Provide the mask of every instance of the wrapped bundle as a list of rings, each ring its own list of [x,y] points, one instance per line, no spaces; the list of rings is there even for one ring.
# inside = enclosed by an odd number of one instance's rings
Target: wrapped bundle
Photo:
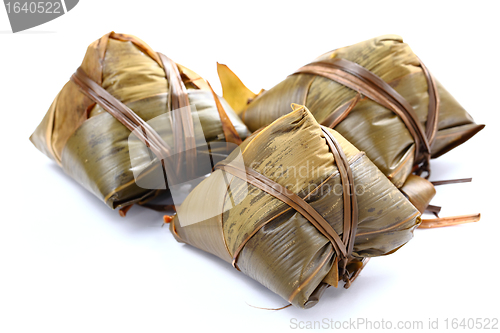
[[[132,204],[145,202],[167,186],[140,186],[136,180],[139,169],[142,184],[154,184],[158,172],[168,159],[173,173],[187,169],[192,177],[198,177],[195,162],[196,148],[200,140],[208,143],[226,141],[239,144],[249,133],[246,127],[225,101],[220,101],[205,81],[192,71],[175,63],[164,55],[155,52],[137,37],[110,32],[90,45],[81,66],[58,94],[44,118],[30,139],[37,148],[60,165],[64,171],[112,208],[129,208]],[[130,145],[147,144],[150,149],[136,149],[133,162],[130,157]],[[153,128],[148,123],[164,115],[167,116]],[[135,143],[129,138],[132,130],[139,139]],[[201,129],[193,125],[195,117],[201,125]],[[156,155],[153,159],[149,156],[151,151]]]
[[[191,192],[170,222],[170,229],[177,240],[211,253],[230,263],[240,271],[256,280],[297,307],[308,308],[316,304],[328,285],[337,287],[339,281],[344,281],[346,289],[356,277],[368,258],[393,253],[411,239],[414,230],[420,223],[420,213],[366,156],[335,131],[319,125],[306,107],[297,107],[293,112],[279,119],[250,137],[226,159],[215,166],[215,171]]]
[[[267,125],[289,111],[288,104],[295,103],[306,105],[318,122],[336,130],[371,159],[377,166],[397,187],[401,187],[412,172],[429,171],[429,159],[440,156],[469,139],[482,129],[485,125],[477,125],[470,116],[450,94],[436,81],[423,64],[399,36],[387,35],[335,50],[322,55],[313,62],[301,68],[271,89],[256,95],[249,91],[227,67],[219,64],[219,71],[224,91],[224,96],[252,131]]]

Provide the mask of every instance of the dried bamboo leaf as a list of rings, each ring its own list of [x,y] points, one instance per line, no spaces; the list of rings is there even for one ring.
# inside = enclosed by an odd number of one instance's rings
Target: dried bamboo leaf
[[[435,196],[436,192],[433,184],[427,180],[421,177],[412,174],[408,176],[408,177],[405,183],[401,188],[401,190],[408,198],[413,205],[422,213],[426,210],[429,205],[431,199]]]
[[[235,112],[239,115],[244,109],[248,101],[253,99],[256,95],[246,87],[236,75],[225,65],[217,63],[217,69],[219,77],[222,83],[223,91],[223,96],[225,100],[229,103]]]

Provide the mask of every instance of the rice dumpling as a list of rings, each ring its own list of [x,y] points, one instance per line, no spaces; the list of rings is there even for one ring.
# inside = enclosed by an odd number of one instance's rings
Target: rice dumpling
[[[238,145],[249,133],[247,128],[224,100],[220,101],[205,81],[192,71],[174,62],[164,55],[154,52],[145,42],[134,36],[110,32],[89,46],[81,66],[58,94],[42,121],[30,139],[39,150],[59,164],[65,172],[113,209],[129,207],[135,203],[142,203],[165,189],[165,186],[142,186],[135,171],[141,170],[139,178],[143,179],[142,184],[154,183],[153,170],[161,170],[158,156],[150,157],[151,151],[167,159],[175,155],[174,170],[196,168],[191,151],[196,147],[193,122],[195,118],[201,123],[203,140],[209,143],[230,141]],[[131,162],[130,147],[135,143],[131,141],[131,133],[140,128],[141,144],[147,144],[150,149],[137,149]],[[162,122],[156,121],[159,128],[153,128],[147,124],[164,115]],[[187,107],[189,112],[173,112]]]
[[[316,304],[328,286],[337,286],[341,280],[347,289],[369,258],[393,253],[412,238],[413,231],[420,223],[420,213],[365,155],[334,130],[320,125],[305,107],[296,106],[294,111],[280,118],[247,139],[225,159],[215,166],[215,171],[190,193],[170,222],[170,229],[177,240],[189,244],[219,257],[281,296],[296,307],[309,308]]]
[[[466,141],[482,129],[484,125],[475,124],[472,118],[432,75],[401,37],[393,35],[386,35],[350,46],[337,49],[318,57],[314,62],[302,67],[270,90],[255,94],[248,90],[234,74],[223,64],[218,67],[225,97],[240,115],[250,130],[254,131],[269,124],[281,116],[288,113],[290,103],[304,104],[320,124],[333,128],[359,149],[365,152],[373,162],[397,187],[401,187],[412,172],[420,174],[424,171],[430,172],[428,159],[438,157]]]

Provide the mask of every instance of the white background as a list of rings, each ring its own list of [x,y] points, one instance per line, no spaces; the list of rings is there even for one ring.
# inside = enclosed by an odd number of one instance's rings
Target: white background
[[[297,321],[366,319],[376,321],[422,320],[427,328],[429,318],[439,318],[439,327],[444,328],[446,318],[499,318],[498,228],[499,98],[500,92],[498,3],[475,1],[463,2],[320,2],[158,1],[82,0],[73,10],[58,19],[22,33],[11,34],[5,10],[0,8],[0,109],[3,126],[0,132],[1,153],[0,270],[0,332],[119,332],[228,331],[279,332],[288,330],[294,317]],[[300,66],[327,51],[388,33],[400,34],[432,72],[485,129],[470,141],[432,163],[432,180],[468,177],[475,178],[472,184],[441,186],[432,204],[443,206],[441,217],[481,212],[482,218],[479,223],[434,230],[416,230],[414,239],[395,254],[372,260],[349,290],[329,288],[317,306],[307,310],[292,308],[276,311],[261,310],[250,306],[274,308],[286,305],[285,301],[219,259],[186,245],[178,244],[166,228],[161,228],[162,214],[134,206],[125,220],[78,185],[31,145],[28,138],[41,120],[56,95],[79,65],[89,44],[111,30],[137,35],[153,47],[206,78],[220,93],[215,61],[228,64],[252,90],[269,89]]]

